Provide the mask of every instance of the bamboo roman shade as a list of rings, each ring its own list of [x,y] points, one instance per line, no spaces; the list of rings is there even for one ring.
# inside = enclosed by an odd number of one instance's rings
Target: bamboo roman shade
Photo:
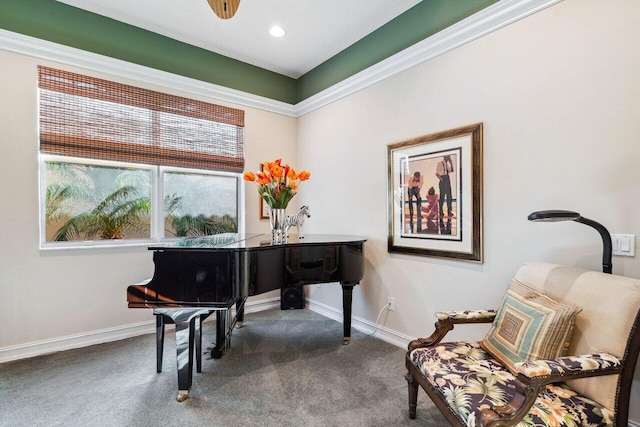
[[[158,165],[240,172],[244,169],[244,111],[122,84],[47,67],[39,66],[40,110],[40,151],[44,153]]]

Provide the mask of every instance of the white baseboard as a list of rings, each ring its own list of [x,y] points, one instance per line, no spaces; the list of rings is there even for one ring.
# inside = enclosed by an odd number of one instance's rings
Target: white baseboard
[[[356,329],[364,333],[375,337],[389,343],[402,348],[406,348],[411,340],[416,339],[373,323],[369,321],[352,315],[352,328]],[[306,307],[310,310],[337,321],[343,323],[343,312],[333,307],[311,300],[306,300]]]
[[[70,335],[52,339],[33,342],[19,345],[0,348],[0,363],[32,357],[62,351],[94,345],[128,338],[153,332],[155,331],[155,320],[151,320],[143,322],[137,323],[113,328],[109,328],[75,335]]]
[[[23,359],[56,352],[85,347],[98,344],[115,341],[155,332],[155,320],[152,319],[148,321],[78,334],[12,346],[0,348],[0,363]],[[408,344],[413,338],[409,337],[356,316],[352,316],[352,328],[402,348],[406,348]],[[307,300],[306,305],[310,310],[341,323],[343,319],[342,311],[318,302]],[[279,307],[280,299],[276,297],[269,299],[261,300],[254,302],[248,302],[245,307],[245,312],[250,313]]]
[[[28,343],[19,345],[0,348],[0,363],[23,359],[56,352],[85,347],[124,339],[151,333],[155,333],[155,320],[152,319],[148,321],[84,333]],[[279,307],[280,298],[273,298],[247,303],[245,307],[245,313],[255,312],[277,307]]]

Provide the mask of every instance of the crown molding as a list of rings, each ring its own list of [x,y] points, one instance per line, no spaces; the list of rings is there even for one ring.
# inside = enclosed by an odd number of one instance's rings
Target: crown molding
[[[402,51],[334,85],[311,97],[294,105],[260,96],[140,65],[5,30],[0,29],[0,49],[77,67],[83,68],[145,83],[178,90],[196,95],[210,97],[223,101],[293,117],[299,117],[311,112],[410,68],[420,64],[560,2],[563,0],[502,0]]]
[[[348,78],[337,84],[296,104],[296,112],[298,117],[306,114],[408,69],[418,65],[524,18],[556,4],[563,0],[502,0],[459,22]]]
[[[175,89],[196,95],[211,97],[219,100],[290,116],[296,116],[295,107],[291,104],[206,82],[98,54],[40,39],[5,30],[0,29],[0,50],[8,51],[85,69],[168,88]]]

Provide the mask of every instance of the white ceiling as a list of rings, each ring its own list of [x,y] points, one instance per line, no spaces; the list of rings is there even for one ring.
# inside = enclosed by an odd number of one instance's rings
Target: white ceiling
[[[57,0],[64,3],[173,38],[235,59],[295,78],[304,74],[418,3],[421,0],[241,0],[236,16],[227,20],[219,19],[208,5],[207,0]],[[277,39],[268,34],[269,28],[277,23],[287,31],[284,37]]]

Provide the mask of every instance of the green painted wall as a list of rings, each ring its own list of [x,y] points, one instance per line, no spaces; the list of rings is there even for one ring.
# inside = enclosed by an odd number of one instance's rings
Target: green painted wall
[[[415,6],[333,57],[321,64],[298,79],[298,100],[303,100],[381,61],[471,15],[497,2],[499,0],[423,0]]]
[[[52,0],[0,0],[0,28],[57,43],[238,90],[291,104],[295,104],[434,34],[452,24],[496,2],[498,0],[425,0],[298,79],[294,79],[254,66],[111,19]]]

